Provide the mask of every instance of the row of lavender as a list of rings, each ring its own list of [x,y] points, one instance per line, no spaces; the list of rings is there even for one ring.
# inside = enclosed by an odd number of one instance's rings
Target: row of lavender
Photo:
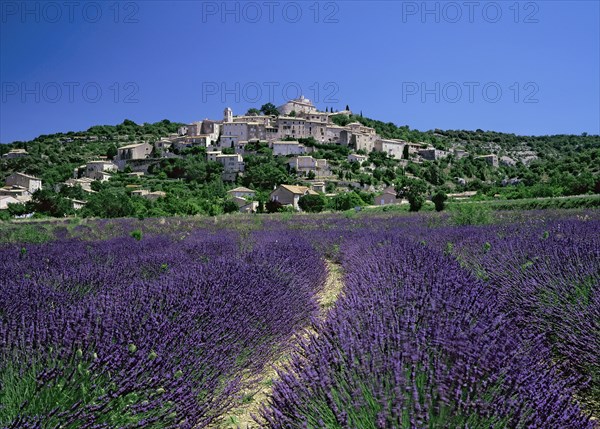
[[[573,218],[550,221],[540,220],[523,224],[455,229],[444,229],[435,235],[436,247],[444,246],[447,253],[454,257],[485,281],[486,285],[496,291],[498,308],[507,314],[511,314],[517,326],[526,326],[542,337],[551,350],[553,362],[564,363],[570,374],[579,375],[584,382],[579,385],[579,397],[595,415],[600,415],[600,222],[589,218]]]
[[[599,333],[596,316],[598,293],[598,223],[571,222],[580,226],[568,230],[559,220],[553,224],[565,234],[554,236],[553,251],[546,251],[551,235],[541,234],[545,244],[534,244],[531,235],[519,236],[518,227],[502,226],[483,228],[395,228],[388,225],[393,222],[374,223],[367,229],[349,234],[342,243],[340,259],[345,272],[346,290],[318,334],[305,342],[292,362],[280,375],[269,404],[263,408],[261,418],[270,428],[426,428],[526,428],[592,428],[595,424],[574,400],[576,392],[590,380],[585,369],[577,364],[596,365]],[[537,277],[539,289],[523,288],[523,281],[502,282],[507,272],[515,279],[535,265],[514,263],[524,253],[557,266],[540,277],[532,272],[526,277],[531,285]],[[578,301],[580,313],[565,305],[553,306],[560,286],[573,292],[573,287],[584,289],[584,299]],[[566,362],[556,359],[557,342],[549,341],[548,337],[564,315],[566,324],[556,331],[566,349],[560,352],[569,357]],[[493,279],[483,278],[476,266],[493,275]],[[546,307],[535,306],[536,301],[551,300]],[[462,265],[469,261],[467,269],[454,259],[457,254],[461,256]],[[583,320],[577,330],[573,325],[578,316]],[[495,234],[497,241],[481,239]],[[548,322],[536,327],[535,322],[543,319]],[[557,313],[546,314],[549,307]],[[498,249],[494,259],[492,249]]]
[[[137,241],[130,237],[101,242],[68,240],[38,245],[4,245],[0,250],[0,427],[20,428],[201,427],[216,422],[233,404],[240,391],[252,385],[253,378],[290,338],[292,334],[305,325],[316,315],[315,291],[324,283],[325,269],[320,257],[307,242],[299,238],[282,240],[281,234],[258,232],[242,240],[237,234],[222,232],[217,236],[199,230],[183,240],[157,236]]]

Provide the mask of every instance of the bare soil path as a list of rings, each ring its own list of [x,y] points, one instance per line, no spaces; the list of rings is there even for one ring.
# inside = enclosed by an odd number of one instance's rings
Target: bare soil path
[[[256,388],[245,393],[242,398],[240,404],[227,414],[219,425],[211,426],[214,429],[252,429],[261,427],[254,420],[252,416],[258,416],[261,406],[265,403],[272,391],[273,382],[276,380],[277,376],[276,368],[281,368],[290,357],[289,354],[284,354],[274,362],[266,365]],[[327,277],[324,287],[317,295],[317,299],[320,309],[319,318],[325,319],[330,310],[335,304],[343,288],[343,276],[341,268],[339,265],[330,260],[325,260],[327,268]]]

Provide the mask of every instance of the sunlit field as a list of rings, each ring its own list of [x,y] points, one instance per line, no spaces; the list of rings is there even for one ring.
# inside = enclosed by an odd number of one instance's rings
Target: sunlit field
[[[195,218],[132,219],[13,223],[0,225],[0,428],[224,428],[228,427],[319,428],[597,428],[600,405],[600,214],[595,210],[549,211],[496,212],[484,219],[436,213],[242,216]]]

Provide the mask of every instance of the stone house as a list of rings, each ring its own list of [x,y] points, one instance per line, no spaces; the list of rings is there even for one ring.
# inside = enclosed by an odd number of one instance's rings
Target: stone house
[[[427,149],[422,149],[418,150],[418,153],[424,160],[433,161],[441,159],[446,157],[450,154],[446,151],[445,151],[433,148],[425,148]]]
[[[300,155],[306,153],[306,147],[297,141],[275,141],[272,143],[273,155],[277,156]]]
[[[475,159],[481,159],[494,168],[497,168],[499,164],[497,155],[493,154],[487,154],[489,155],[476,156]]]
[[[83,177],[84,178],[79,178],[75,179],[75,178],[70,179],[63,183],[67,186],[74,187],[78,185],[85,191],[90,193],[94,192],[96,192],[91,189],[91,185],[94,181],[94,179]]]
[[[301,94],[300,98],[287,101],[286,103],[276,108],[281,115],[289,115],[292,111],[298,114],[309,114],[317,111],[317,110],[313,103],[302,95]]]
[[[384,190],[382,194],[375,197],[374,204],[377,205],[385,205],[398,203],[396,191],[394,187],[389,187]]]
[[[328,174],[328,164],[326,159],[316,159],[311,156],[298,156],[291,159],[288,163],[289,167],[295,169],[298,173],[303,174],[307,174],[311,171],[313,171],[317,177],[323,176]]]
[[[24,188],[28,193],[32,194],[36,191],[42,188],[42,182],[39,178],[29,175],[22,173],[16,172],[7,177],[6,181],[6,185],[8,186]]]
[[[353,154],[349,154],[347,158],[347,161],[350,162],[358,162],[362,164],[363,162],[368,160],[368,156],[367,155]]]
[[[238,187],[226,192],[230,195],[230,196],[240,198],[253,198],[255,195],[255,191],[245,187]]]
[[[311,189],[305,186],[284,185],[282,184],[275,189],[270,195],[270,201],[276,201],[285,206],[290,204],[295,210],[300,210],[298,203],[300,197],[311,194],[314,195],[318,195],[318,193]]]
[[[374,150],[387,153],[390,158],[397,159],[402,159],[406,142],[402,140],[396,139],[378,139],[375,143]]]
[[[110,161],[102,160],[98,160],[96,161],[91,161],[87,163],[84,172],[83,176],[89,178],[96,180],[102,181],[106,181],[110,177],[110,173],[118,171],[118,166]]]
[[[304,118],[280,116],[277,120],[278,138],[281,139],[288,137],[295,138],[303,138],[307,137],[305,128],[305,124],[306,120]]]
[[[257,211],[258,207],[258,201],[254,201],[246,200],[245,198],[233,196],[232,200],[238,207],[239,212],[246,213],[254,213]]]
[[[118,148],[117,160],[122,161],[142,159],[150,158],[153,148],[152,144],[146,143],[139,143],[125,146]]]
[[[222,164],[224,168],[224,173],[238,173],[244,171],[244,166],[243,157],[239,154],[221,154],[216,156],[216,161]]]

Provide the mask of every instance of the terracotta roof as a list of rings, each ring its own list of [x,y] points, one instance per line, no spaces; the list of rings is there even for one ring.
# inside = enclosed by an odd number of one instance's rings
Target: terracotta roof
[[[298,194],[303,195],[308,192],[311,191],[308,187],[304,186],[286,185],[283,184],[279,186],[293,193],[294,194]]]

